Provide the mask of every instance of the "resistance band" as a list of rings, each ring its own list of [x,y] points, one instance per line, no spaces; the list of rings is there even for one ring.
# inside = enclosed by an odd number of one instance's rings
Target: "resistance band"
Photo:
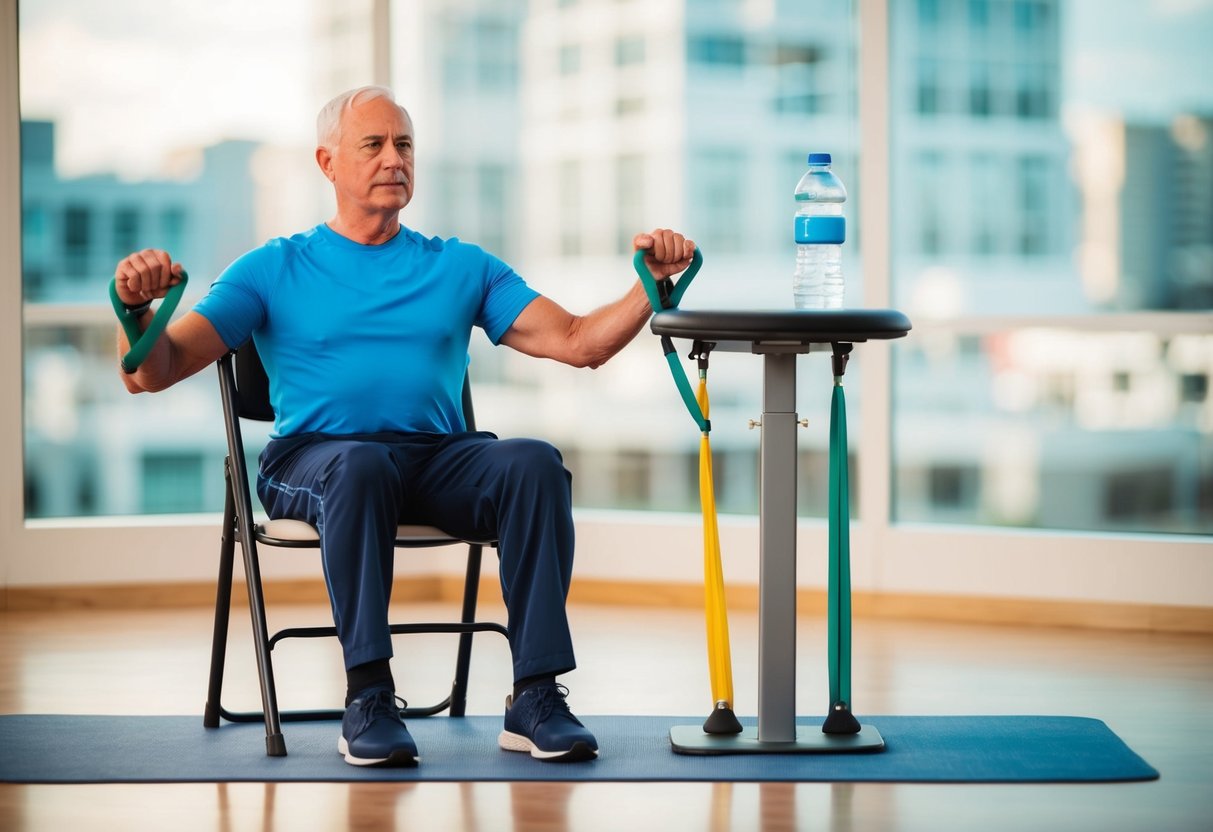
[[[702,729],[708,734],[736,734],[743,730],[733,711],[733,685],[729,634],[714,488],[710,439],[710,405],[707,386],[708,357],[715,344],[695,340],[690,357],[699,361],[699,388],[693,393],[672,341],[667,335],[661,338],[666,359],[685,406],[701,431],[699,454],[699,488],[703,521],[705,608],[709,671],[713,708]],[[645,251],[635,252],[634,265],[654,312],[675,308],[702,265],[702,253],[696,248],[690,266],[676,284],[671,280],[656,281],[644,263]]]
[[[129,374],[134,373],[147,357],[156,341],[164,331],[181,298],[188,281],[188,275],[183,271],[177,284],[170,287],[146,330],[141,330],[138,321],[139,315],[132,312],[120,298],[117,291],[116,278],[112,279],[108,289],[113,308],[129,342],[129,350],[120,360],[123,371]]]
[[[860,726],[850,710],[851,694],[851,598],[849,550],[849,492],[847,451],[848,443],[843,376],[853,344],[837,343],[833,345],[834,384],[831,401],[829,452],[828,545],[829,565],[827,611],[828,624],[829,710],[821,731],[831,734],[851,734],[860,732]]]

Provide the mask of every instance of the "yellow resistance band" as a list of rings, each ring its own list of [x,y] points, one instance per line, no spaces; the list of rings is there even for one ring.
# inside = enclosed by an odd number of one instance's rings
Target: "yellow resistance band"
[[[710,679],[714,707],[733,708],[733,685],[728,624],[718,527],[713,485],[712,460],[709,433],[704,431],[700,441],[699,475],[701,510],[703,518],[705,606]],[[705,372],[701,372],[697,394],[697,401],[705,419],[709,418],[709,400]]]

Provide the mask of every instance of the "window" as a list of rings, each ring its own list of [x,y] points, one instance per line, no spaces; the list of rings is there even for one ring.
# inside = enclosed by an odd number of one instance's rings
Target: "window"
[[[170,391],[152,397],[127,395],[115,373],[113,324],[106,289],[118,257],[144,247],[167,248],[194,277],[184,301],[186,309],[231,260],[270,237],[302,231],[328,213],[309,149],[322,94],[303,81],[320,58],[308,51],[313,19],[287,0],[250,4],[215,15],[184,7],[157,7],[152,20],[139,3],[117,0],[96,8],[62,0],[20,3],[19,35],[24,315],[23,326],[25,509],[28,518],[214,511],[222,492],[222,431],[214,373],[202,373]],[[173,55],[173,71],[164,71],[163,43],[188,41],[190,49]],[[250,146],[260,151],[260,179],[249,174]]]
[[[1207,24],[1207,12],[1172,10],[1159,3],[1017,0],[1011,3],[967,2],[968,23],[988,35],[979,54],[953,42],[945,3],[918,2],[916,15],[894,20],[891,77],[907,79],[893,96],[890,158],[893,303],[915,321],[914,335],[893,347],[894,518],[903,521],[1078,530],[1209,533],[1213,527],[1207,507],[1213,475],[1207,383],[1213,344],[1200,318],[1213,310],[1213,258],[1189,257],[1197,244],[1213,252],[1213,170],[1208,141],[1213,92],[1191,80],[1191,64],[1203,50],[1185,30]],[[968,107],[949,115],[947,130],[931,130],[927,118],[947,109],[940,80],[968,76]],[[1193,310],[1167,322],[1141,313],[1156,309]],[[1143,47],[1152,55],[1146,70],[1128,57]],[[921,52],[928,33],[942,57]],[[1198,145],[1203,163],[1187,162]],[[992,316],[1005,323],[991,332]]]
[[[141,512],[150,514],[194,511],[204,502],[206,496],[203,490],[203,457],[199,454],[169,452],[148,455],[143,458],[140,481],[142,491]]]
[[[137,208],[132,206],[122,206],[114,210],[113,217],[113,254],[116,258],[120,258],[141,248],[140,243],[140,234],[139,213]]]
[[[560,75],[566,77],[575,75],[579,73],[581,68],[581,47],[575,44],[568,44],[560,47],[558,51],[558,71]]]
[[[615,44],[615,62],[618,67],[632,66],[641,64],[645,61],[646,43],[644,36],[633,35],[619,38]]]
[[[560,249],[562,256],[571,257],[579,256],[582,252],[581,199],[582,188],[581,165],[577,160],[567,160],[560,163],[558,170]]]
[[[65,207],[63,217],[63,250],[70,269],[78,277],[83,277],[83,273],[87,270],[92,241],[92,211],[88,206],[77,204],[70,204]]]
[[[696,227],[702,229],[699,235],[703,247],[724,254],[737,252],[741,249],[746,227],[746,210],[744,188],[745,155],[742,151],[722,148],[702,151],[692,160],[693,169],[692,204],[695,210],[692,221]]]
[[[742,67],[745,63],[745,41],[741,37],[729,35],[702,35],[688,38],[687,51],[688,59],[693,63],[726,67]]]
[[[615,173],[615,190],[617,215],[616,228],[616,250],[626,256],[631,256],[633,235],[639,230],[646,227],[644,205],[644,177],[645,161],[643,156],[638,154],[630,154],[617,157]]]

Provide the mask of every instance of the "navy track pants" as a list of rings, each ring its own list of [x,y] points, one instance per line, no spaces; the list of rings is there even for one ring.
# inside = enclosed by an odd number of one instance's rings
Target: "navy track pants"
[[[548,443],[529,439],[500,439],[485,431],[448,434],[383,433],[348,436],[310,434],[271,440],[261,456],[257,492],[271,519],[300,519],[318,527],[323,565],[346,669],[392,655],[388,613],[393,571],[395,529],[400,522],[435,525],[453,536],[498,540],[499,574],[506,607],[515,681],[528,676],[564,673],[576,666],[565,608],[571,578],[574,542],[571,502],[571,478],[558,451]]]

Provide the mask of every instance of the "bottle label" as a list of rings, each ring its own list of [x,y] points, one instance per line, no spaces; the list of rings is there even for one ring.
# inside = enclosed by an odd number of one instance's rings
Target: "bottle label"
[[[800,244],[840,244],[845,242],[845,217],[839,216],[795,216],[795,243]]]

